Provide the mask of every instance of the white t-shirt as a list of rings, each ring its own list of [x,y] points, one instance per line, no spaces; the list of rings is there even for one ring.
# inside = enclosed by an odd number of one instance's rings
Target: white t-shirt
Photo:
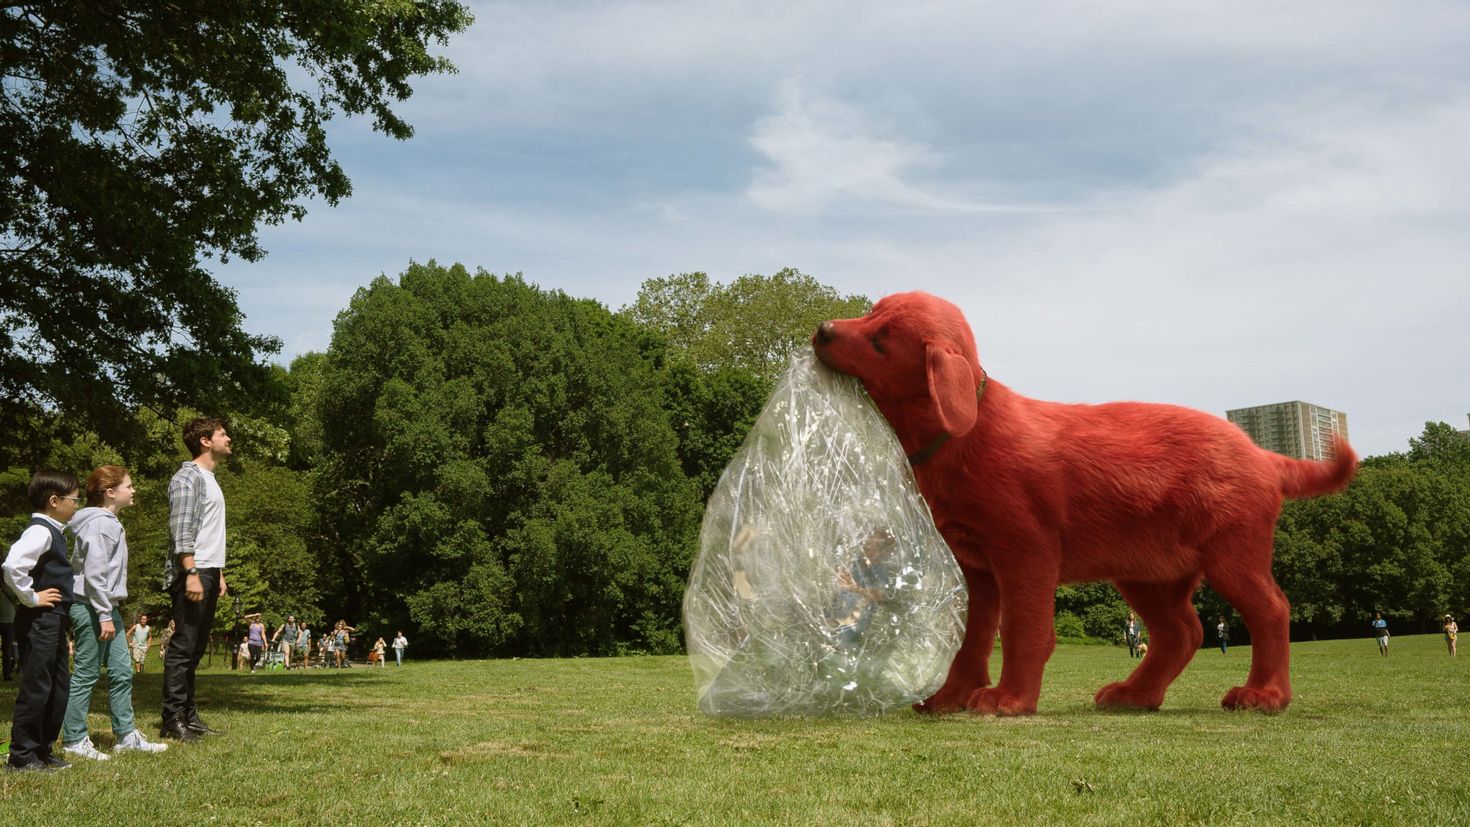
[[[201,569],[224,568],[226,562],[225,523],[226,512],[224,497],[213,472],[200,468],[205,484],[205,494],[200,523],[195,537],[194,566]]]

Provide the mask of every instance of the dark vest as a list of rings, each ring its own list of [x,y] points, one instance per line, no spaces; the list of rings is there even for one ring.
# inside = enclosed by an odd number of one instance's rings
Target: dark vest
[[[51,545],[42,555],[30,572],[33,593],[53,587],[60,591],[62,602],[50,610],[65,612],[69,609],[64,605],[75,600],[73,589],[74,573],[68,559],[66,542],[62,533],[50,522],[40,517],[34,517],[29,525],[38,525],[47,529],[51,536]]]

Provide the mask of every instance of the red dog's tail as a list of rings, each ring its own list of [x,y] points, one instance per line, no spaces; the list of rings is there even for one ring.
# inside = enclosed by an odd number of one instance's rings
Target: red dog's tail
[[[1288,498],[1298,499],[1338,492],[1346,488],[1355,474],[1358,458],[1346,440],[1338,436],[1334,438],[1335,459],[1329,462],[1307,461],[1290,458],[1273,453],[1280,475],[1283,494]]]

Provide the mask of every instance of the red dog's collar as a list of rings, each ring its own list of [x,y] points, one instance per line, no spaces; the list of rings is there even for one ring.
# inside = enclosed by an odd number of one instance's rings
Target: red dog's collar
[[[911,466],[916,466],[932,458],[951,437],[948,432],[942,432],[935,439],[922,449],[908,457]],[[981,381],[977,388],[976,395],[977,409],[982,399],[988,382],[988,374],[981,367],[982,375]]]

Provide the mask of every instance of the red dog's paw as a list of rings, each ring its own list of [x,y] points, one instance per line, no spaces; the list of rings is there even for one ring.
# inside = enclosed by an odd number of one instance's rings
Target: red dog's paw
[[[1245,709],[1273,713],[1284,711],[1291,701],[1291,694],[1275,688],[1257,688],[1246,686],[1231,688],[1221,700],[1222,707],[1229,710]]]
[[[1125,682],[1116,682],[1100,688],[1094,697],[1095,705],[1100,708],[1158,710],[1163,700],[1163,692],[1156,690],[1145,690]]]
[[[997,687],[988,687],[975,690],[968,699],[966,706],[971,712],[984,715],[1013,716],[1034,714],[1036,710],[1036,700],[1024,698],[1016,694],[1002,690]]]
[[[965,700],[973,693],[974,688],[968,688],[953,690],[946,687],[924,701],[913,705],[914,711],[926,714],[947,714],[961,711],[966,708]]]

